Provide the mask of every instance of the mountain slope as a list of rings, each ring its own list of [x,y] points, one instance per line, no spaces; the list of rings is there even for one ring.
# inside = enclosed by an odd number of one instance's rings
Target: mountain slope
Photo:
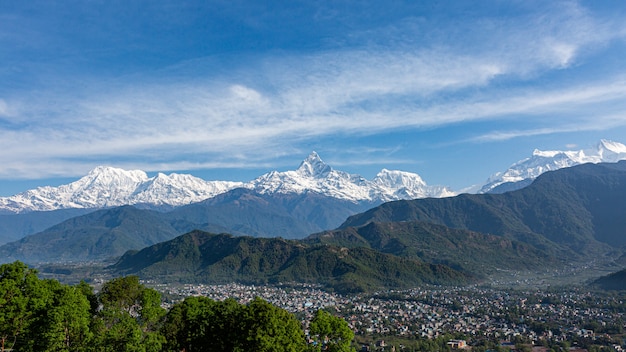
[[[545,151],[535,150],[531,157],[525,159],[517,162],[510,167],[506,171],[492,175],[477,193],[502,193],[523,188],[529,184],[537,177],[545,172],[587,163],[614,163],[621,160],[626,160],[626,146],[620,143],[606,140],[601,140],[595,148],[586,150],[570,151]]]
[[[626,290],[626,269],[625,269],[599,278],[593,281],[590,285],[606,290]]]
[[[350,215],[365,210],[369,207],[351,202],[313,193],[263,195],[247,189],[235,189],[205,201],[175,209],[169,212],[159,212],[127,206],[101,210],[86,215],[73,218],[55,226],[17,241],[0,246],[0,258],[30,262],[48,261],[53,262],[72,260],[97,260],[119,256],[129,249],[139,249],[196,229],[215,232],[226,232],[236,235],[245,235],[261,237],[303,238],[311,233],[337,227]],[[28,216],[33,213],[6,216],[19,218]]]
[[[197,225],[212,224],[222,226],[230,232],[244,233],[252,236],[261,237],[303,238],[311,233],[338,227],[350,215],[369,209],[374,204],[364,203],[357,203],[309,192],[299,194],[295,193],[286,193],[262,194],[246,189],[236,189],[201,202],[178,208],[163,216],[171,221],[182,233],[201,228]]]
[[[456,284],[468,282],[470,278],[466,275],[441,265],[431,265],[415,260],[405,259],[364,248],[356,248],[350,249],[331,246],[307,246],[298,242],[280,239],[268,239],[209,234],[204,232],[194,231],[169,241],[146,248],[138,252],[129,252],[110,268],[120,275],[135,274],[145,279],[151,278],[166,282],[170,281],[215,283],[236,281],[254,283],[279,282],[310,282],[321,283],[343,291],[357,291],[387,287],[396,288],[414,286],[424,283],[439,284]]]
[[[28,262],[70,262],[100,260],[118,257],[130,249],[140,249],[152,244],[171,239],[179,234],[168,222],[163,220],[160,213],[152,211],[137,209],[131,206],[127,206],[111,209],[101,210],[67,220],[44,231],[4,245],[0,247],[0,257],[5,262],[17,260]]]
[[[31,212],[20,214],[0,214],[0,245],[10,242],[18,240],[28,235],[42,231],[67,219],[85,214],[94,210],[86,209],[64,209],[60,210],[43,212]]]
[[[246,183],[225,181],[206,181],[190,175],[173,174],[167,175],[161,173],[149,178],[145,172],[137,170],[129,171],[111,167],[97,167],[84,177],[72,183],[56,187],[41,187],[9,197],[0,197],[0,212],[9,213],[17,213],[75,208],[86,208],[93,209],[126,205],[136,205],[153,209],[169,210],[174,207],[198,202],[237,188],[246,188],[262,194],[300,194],[311,192],[326,196],[358,203],[379,203],[391,200],[421,197],[432,197],[451,196],[452,192],[441,186],[428,186],[418,175],[406,172],[383,170],[371,181],[365,179],[361,176],[335,170],[323,162],[317,153],[313,152],[302,162],[297,170],[281,172],[273,171]]]
[[[529,186],[520,190],[503,194],[487,194],[475,195],[465,194],[450,198],[390,202],[349,218],[341,227],[357,227],[373,222],[423,221],[455,228],[508,237],[528,243],[545,250],[557,248],[566,248],[571,256],[577,253],[592,253],[596,251],[626,245],[626,238],[623,233],[626,223],[623,210],[626,206],[626,161],[615,164],[586,164],[543,174]]]
[[[429,263],[441,263],[463,271],[476,273],[478,275],[489,274],[496,270],[534,270],[548,266],[553,266],[561,262],[552,254],[525,243],[493,235],[488,235],[466,230],[453,229],[440,225],[415,221],[400,222],[384,223],[371,222],[360,227],[350,227],[338,230],[327,231],[311,235],[304,240],[306,243],[329,244],[350,247],[365,247],[400,256],[419,259]]]

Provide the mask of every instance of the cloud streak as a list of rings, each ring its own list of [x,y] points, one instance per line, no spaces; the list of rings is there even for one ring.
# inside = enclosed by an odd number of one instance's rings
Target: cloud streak
[[[461,24],[449,40],[441,40],[441,33],[430,28],[431,38],[416,40],[423,29],[437,24],[411,19],[376,29],[379,34],[372,43],[355,47],[328,49],[321,52],[274,52],[252,55],[242,64],[226,68],[219,74],[204,70],[204,60],[195,60],[172,67],[162,80],[151,78],[153,70],[126,79],[98,81],[98,77],[71,77],[58,90],[0,97],[0,119],[10,120],[12,124],[0,124],[0,149],[12,152],[0,154],[0,177],[36,177],[81,174],[87,168],[113,159],[148,170],[167,170],[239,166],[265,163],[264,154],[283,154],[315,139],[336,135],[368,135],[402,129],[421,129],[481,121],[514,121],[522,117],[539,121],[545,127],[485,133],[469,140],[481,142],[588,129],[600,130],[626,125],[626,117],[620,114],[626,107],[626,72],[612,72],[591,82],[556,82],[542,89],[531,84],[555,72],[578,69],[586,56],[602,51],[611,41],[624,39],[626,25],[595,18],[575,3],[565,3],[542,14],[530,11],[525,17],[515,19],[477,18]],[[393,41],[393,47],[383,44],[400,31],[405,39]],[[83,81],[84,90],[76,92],[69,81]],[[189,80],[185,72],[198,72],[200,77]]]

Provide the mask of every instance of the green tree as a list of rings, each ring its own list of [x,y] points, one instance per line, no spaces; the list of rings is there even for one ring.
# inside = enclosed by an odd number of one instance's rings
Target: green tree
[[[54,280],[46,280],[42,283],[45,288],[41,292],[49,292],[49,299],[43,310],[37,314],[37,319],[29,331],[29,339],[32,344],[32,351],[85,351],[91,336],[90,326],[91,318],[89,302],[79,288],[63,285]]]
[[[219,323],[216,318],[216,302],[206,297],[187,297],[185,300],[173,306],[168,313],[161,331],[167,340],[167,349],[171,351],[183,351],[190,352],[203,350],[208,351],[214,350],[211,346],[222,348],[221,341],[211,341],[214,335],[220,335],[216,330]],[[206,346],[204,350],[202,346]]]
[[[241,319],[244,336],[241,340],[236,350],[240,351],[277,352],[298,352],[303,351],[307,348],[305,337],[300,322],[290,313],[283,309],[277,307],[257,297],[244,308]]]
[[[30,326],[34,321],[36,316],[35,311],[39,309],[42,302],[37,296],[39,295],[39,280],[36,274],[36,270],[28,268],[27,264],[17,261],[10,264],[4,264],[0,266],[0,351],[16,349],[20,346],[24,346],[28,344],[28,340],[25,336],[29,333]]]
[[[241,305],[233,299],[217,302],[205,297],[188,297],[183,301],[173,306],[168,313],[162,330],[167,340],[167,350],[192,352],[197,351],[232,351],[241,352],[245,351],[268,352],[297,352],[306,350],[306,344],[300,323],[292,314],[261,299],[255,299],[247,305]]]
[[[98,297],[94,292],[93,287],[88,284],[84,281],[81,281],[77,286],[76,284],[76,289],[87,299],[90,305],[90,313],[92,316],[96,315],[97,311],[99,307]]]
[[[105,283],[97,297],[101,307],[97,314],[97,320],[94,324],[94,329],[97,337],[94,345],[102,351],[160,351],[165,341],[164,337],[160,334],[159,329],[166,312],[160,307],[161,297],[157,291],[146,287],[140,283],[137,276],[128,276],[114,279]]]
[[[354,337],[354,333],[350,328],[345,320],[334,316],[328,312],[322,310],[318,310],[309,325],[309,334],[314,343],[313,348],[314,351],[346,352],[355,350],[350,346]]]
[[[124,311],[130,314],[135,314],[140,305],[142,291],[146,289],[139,281],[138,276],[125,276],[127,277],[117,278],[106,282],[102,287],[98,295],[99,302],[102,304],[102,310],[115,310]]]

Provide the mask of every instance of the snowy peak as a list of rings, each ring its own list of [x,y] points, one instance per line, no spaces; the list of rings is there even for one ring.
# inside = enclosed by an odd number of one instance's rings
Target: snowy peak
[[[332,170],[330,166],[323,162],[319,155],[314,151],[300,164],[300,165],[296,171],[299,174],[305,177],[310,177],[315,178],[324,177],[328,175]]]
[[[130,179],[138,181],[144,181],[148,178],[147,174],[143,171],[139,170],[126,170],[109,166],[98,166],[90,171],[85,177],[94,179],[98,178],[123,179]]]
[[[398,188],[399,186],[412,188],[421,187],[425,187],[426,184],[419,175],[412,173],[402,171],[382,169],[376,176],[372,181],[377,184],[382,186],[394,188]]]
[[[454,195],[450,190],[440,186],[429,186],[416,174],[400,171],[392,171],[384,169],[371,181],[359,175],[335,170],[325,163],[316,152],[312,152],[295,171],[271,171],[247,183],[224,181],[206,181],[191,175],[158,173],[155,177],[149,177],[145,172],[138,170],[129,171],[113,167],[101,166],[90,171],[87,175],[72,183],[56,187],[42,187],[24,192],[14,196],[0,198],[0,210],[9,211],[14,213],[72,208],[99,208],[124,205],[136,205],[160,207],[185,205],[207,199],[239,187],[247,188],[263,194],[279,194],[315,192],[327,196],[354,202],[366,202],[377,203],[394,200],[427,197],[441,197]]]
[[[598,145],[598,150],[605,150],[610,151],[616,153],[625,153],[626,155],[626,147],[625,145],[621,143],[608,140],[602,139]]]
[[[73,185],[84,187],[85,189],[92,188],[107,188],[119,190],[124,189],[128,189],[149,179],[146,173],[140,170],[132,170],[128,171],[123,169],[105,166],[99,166],[90,171],[86,176],[73,183]]]
[[[623,160],[626,155],[626,147],[624,144],[603,139],[599,143],[597,147],[597,153],[600,158],[604,161],[611,162],[616,162],[620,160]]]
[[[510,184],[525,180],[532,180],[545,172],[586,163],[615,162],[622,160],[626,160],[626,146],[622,143],[606,140],[601,140],[595,148],[584,150],[548,151],[534,150],[531,157],[518,161],[506,170],[492,175],[478,193],[486,193],[490,192],[500,185],[510,183]],[[507,190],[516,189],[514,187]]]
[[[323,162],[317,153],[313,152],[302,162],[297,170],[284,172],[272,171],[252,181],[250,187],[258,192],[267,194],[280,193],[295,193],[314,192],[328,196],[355,202],[365,201],[370,202],[384,202],[394,200],[427,197],[441,197],[454,195],[448,189],[438,186],[428,186],[418,174],[400,171],[392,171],[384,169],[371,181],[366,179],[362,176],[332,169],[331,167]]]
[[[410,199],[433,197],[437,198],[454,196],[456,193],[443,186],[428,186],[418,174],[402,171],[382,169],[371,182],[386,190],[386,192],[392,194],[389,200]]]
[[[102,208],[115,206],[143,204],[154,206],[175,206],[188,204],[206,199],[243,185],[241,182],[207,181],[188,175],[179,175],[175,174],[167,175],[160,173],[151,179],[144,171],[136,170],[131,171],[105,166],[99,166],[92,170],[85,176],[74,182],[56,187],[41,187],[21,193],[11,197],[0,197],[0,210],[4,210],[14,213],[33,211],[44,211],[73,208]]]

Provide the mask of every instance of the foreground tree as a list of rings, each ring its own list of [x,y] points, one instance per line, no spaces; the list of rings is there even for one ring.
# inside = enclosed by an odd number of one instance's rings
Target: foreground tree
[[[0,266],[0,351],[16,349],[21,346],[25,346],[28,342],[26,336],[36,316],[36,311],[40,310],[41,294],[39,287],[40,282],[36,275],[36,271],[27,267],[24,263],[19,262],[15,262],[10,264],[4,264]]]
[[[250,351],[269,352],[273,351],[282,352],[298,352],[303,351],[307,348],[305,337],[300,322],[290,313],[283,309],[277,307],[259,298],[256,298],[243,308],[241,320],[243,325],[241,331],[245,331],[239,346],[241,351]]]
[[[188,297],[183,301],[173,306],[168,313],[162,329],[163,334],[167,341],[166,350],[171,351],[184,351],[189,352],[202,350],[202,346],[207,346],[205,351],[211,351],[210,346],[219,346],[223,348],[220,336],[220,329],[216,328],[216,324],[215,312],[217,303],[209,298],[203,297]]]
[[[99,347],[99,351],[139,351],[143,352],[160,351],[165,341],[164,337],[159,333],[159,328],[166,311],[160,307],[161,300],[159,292],[141,285],[137,276],[128,276],[115,279],[105,283],[97,297],[100,307],[97,313],[93,328],[97,337],[93,344]]]
[[[158,292],[142,285],[136,276],[117,278],[105,283],[99,293],[95,294],[92,288],[83,282],[76,286],[64,285],[55,280],[42,280],[37,277],[37,272],[20,262],[0,265],[0,351],[27,352],[55,351],[100,352],[126,351],[139,352],[179,351],[258,352],[300,352],[308,349],[301,325],[294,315],[259,298],[255,299],[245,306],[232,299],[214,301],[205,297],[189,297],[177,304],[167,313],[161,306],[161,297]],[[313,350],[348,351],[353,334],[344,321],[320,310],[311,323],[311,332],[319,341]]]
[[[322,310],[318,310],[309,325],[309,333],[310,337],[314,342],[311,350],[316,351],[344,352],[355,351],[351,346],[351,343],[354,337],[354,333],[350,328],[345,320],[334,316],[328,312]]]
[[[247,305],[241,305],[231,298],[220,302],[204,297],[190,297],[175,305],[168,313],[163,329],[163,334],[167,337],[167,351],[183,351],[187,352],[200,351],[216,352],[229,351],[286,352],[297,352],[306,350],[306,342],[299,322],[294,316],[286,311],[258,298]]]
[[[90,329],[91,318],[89,301],[78,288],[61,284],[57,281],[51,280],[45,280],[44,285],[49,293],[49,299],[46,303],[45,308],[38,316],[38,318],[29,331],[29,335],[33,351],[86,351],[92,336]]]

